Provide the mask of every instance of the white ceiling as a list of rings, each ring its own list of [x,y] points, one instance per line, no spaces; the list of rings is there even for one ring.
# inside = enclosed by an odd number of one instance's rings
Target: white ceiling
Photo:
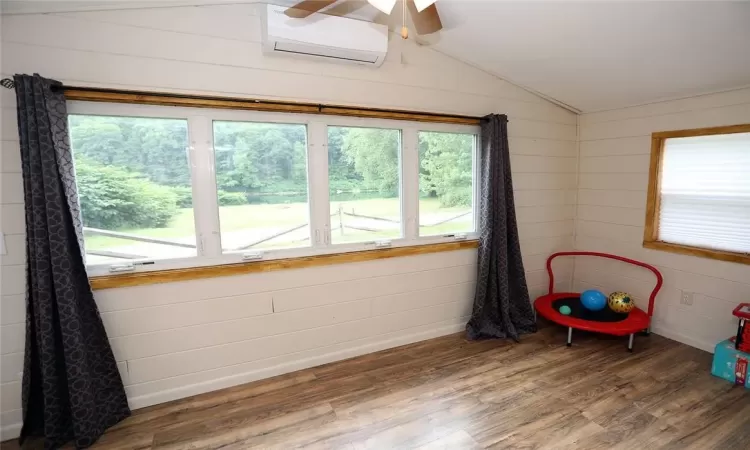
[[[518,1],[440,0],[439,9],[448,29],[442,31],[433,46],[440,51],[585,112],[610,109],[725,90],[750,85],[750,2],[690,1],[620,1],[577,2],[565,1]]]
[[[611,109],[750,86],[750,1],[615,1],[603,0],[582,2],[563,0],[550,1],[438,0],[438,7],[446,29],[424,40],[434,49],[475,66],[579,111],[588,112]],[[255,3],[261,0],[153,0],[127,1],[3,1],[4,13],[99,9],[210,4],[223,3]],[[398,5],[389,19],[361,0],[348,0],[348,5],[340,5],[337,12],[364,19],[388,22],[394,30],[399,30],[401,18]],[[271,0],[277,4],[293,4],[296,0]]]

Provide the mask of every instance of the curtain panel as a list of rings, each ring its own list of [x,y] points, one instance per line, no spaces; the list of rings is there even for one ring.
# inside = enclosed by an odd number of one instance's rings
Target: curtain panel
[[[27,245],[26,342],[22,385],[23,423],[21,442],[30,437],[44,437],[44,448],[57,448],[70,441],[78,448],[89,447],[107,429],[130,414],[121,378],[87,277],[83,256],[81,216],[76,189],[74,164],[69,143],[66,101],[58,82],[35,75],[14,76],[17,101],[17,112],[23,176]]]
[[[512,338],[517,341],[521,334],[537,332],[535,316],[529,297],[521,253],[515,211],[507,130],[507,116],[494,114],[486,117],[481,121],[481,144],[479,161],[481,173],[481,180],[479,204],[480,245],[478,251],[478,275],[472,316],[467,325],[467,335],[469,339],[491,338]]]

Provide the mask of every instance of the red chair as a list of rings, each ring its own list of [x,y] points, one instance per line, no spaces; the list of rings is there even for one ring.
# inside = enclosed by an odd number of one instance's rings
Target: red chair
[[[610,254],[593,252],[575,252],[560,252],[552,254],[548,259],[546,264],[549,277],[549,293],[536,299],[534,306],[539,315],[555,323],[568,327],[567,346],[571,346],[573,329],[582,330],[618,336],[624,336],[629,335],[628,350],[632,352],[635,333],[642,332],[649,333],[651,319],[653,312],[655,299],[663,283],[663,278],[661,274],[655,267],[642,262]],[[554,293],[554,276],[552,268],[552,260],[559,256],[592,256],[612,259],[643,267],[652,271],[656,277],[657,282],[649,298],[648,312],[635,307],[624,320],[612,322],[592,321],[561,314],[553,305],[556,300],[567,298],[580,298],[580,293]]]

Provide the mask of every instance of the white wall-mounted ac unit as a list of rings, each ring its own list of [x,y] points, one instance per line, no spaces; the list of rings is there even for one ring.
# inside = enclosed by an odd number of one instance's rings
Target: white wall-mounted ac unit
[[[388,26],[358,20],[316,13],[304,19],[291,18],[283,14],[287,7],[272,5],[258,5],[261,9],[263,49],[265,53],[282,54],[293,56],[300,56],[333,62],[351,63],[377,67],[383,63],[388,49]]]

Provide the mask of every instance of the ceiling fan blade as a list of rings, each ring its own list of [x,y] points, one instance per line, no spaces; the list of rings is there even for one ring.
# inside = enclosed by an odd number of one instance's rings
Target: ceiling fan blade
[[[356,12],[368,4],[367,0],[349,0],[340,3],[324,12],[329,15],[338,16],[342,17]]]
[[[305,18],[336,2],[338,0],[304,0],[285,10],[286,15],[292,18]]]
[[[427,35],[438,31],[443,28],[442,24],[436,5],[433,3],[420,12],[417,9],[414,0],[406,0],[408,5],[409,11],[417,33],[420,35]]]
[[[414,0],[416,6],[418,11],[420,12],[436,2],[436,0]]]

